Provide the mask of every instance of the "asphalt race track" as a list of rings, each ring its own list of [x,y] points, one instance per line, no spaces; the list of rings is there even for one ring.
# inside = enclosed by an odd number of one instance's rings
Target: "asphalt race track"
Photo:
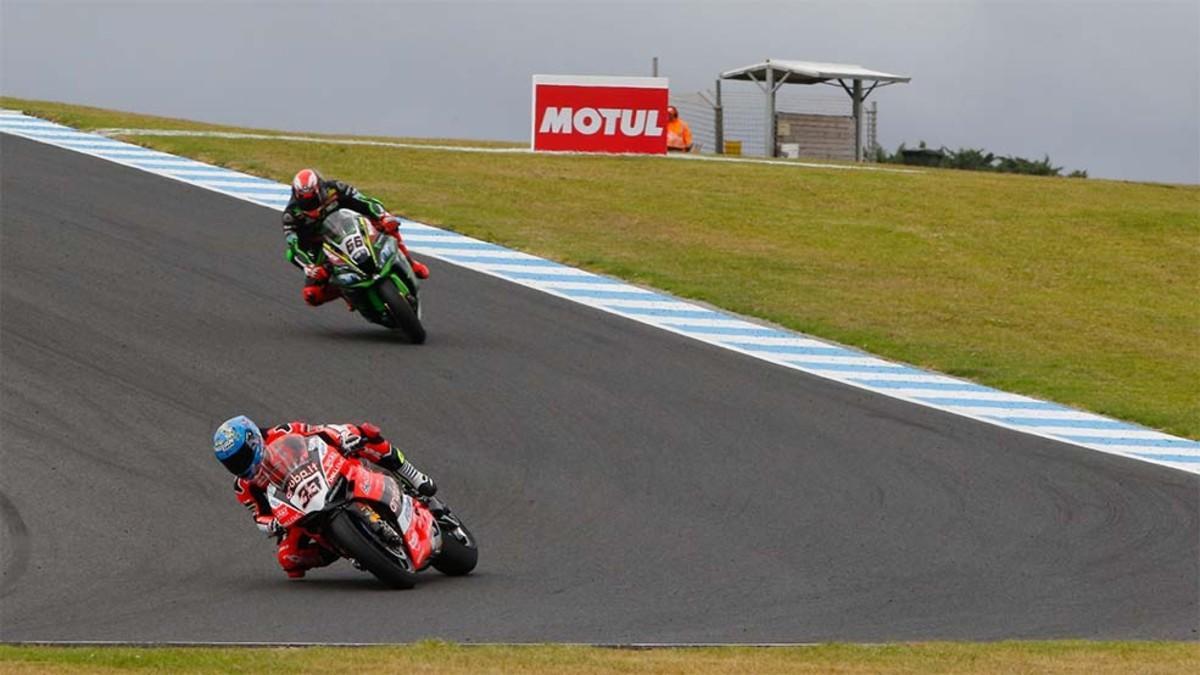
[[[830,383],[435,261],[425,297],[429,344],[406,346],[334,303],[314,310],[300,301],[301,274],[283,262],[277,212],[78,154],[3,134],[0,164],[0,359],[2,394],[0,640],[255,641],[377,642],[436,637],[460,641],[777,642],[1086,637],[1196,639],[1200,617],[1200,477],[1022,434]],[[258,420],[377,421],[434,478],[482,542],[480,568],[471,578],[449,579],[432,572],[413,592],[388,592],[344,561],[290,583],[231,491],[232,479],[211,456],[209,440],[217,423],[240,411]]]

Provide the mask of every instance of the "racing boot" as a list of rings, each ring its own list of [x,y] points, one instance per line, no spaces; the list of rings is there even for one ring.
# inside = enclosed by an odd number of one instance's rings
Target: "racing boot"
[[[379,458],[376,462],[379,466],[398,476],[405,484],[422,497],[432,497],[437,491],[437,486],[431,478],[414,467],[411,462],[407,461],[399,449],[392,445],[386,455]]]
[[[413,258],[404,244],[398,242],[398,247],[404,255],[412,268],[415,275],[420,279],[424,280],[429,278],[430,274],[428,267],[422,263]],[[399,235],[397,232],[396,237],[399,242]]]
[[[437,487],[433,480],[427,475],[414,467],[411,462],[403,461],[397,472],[421,497],[432,497],[437,491]]]

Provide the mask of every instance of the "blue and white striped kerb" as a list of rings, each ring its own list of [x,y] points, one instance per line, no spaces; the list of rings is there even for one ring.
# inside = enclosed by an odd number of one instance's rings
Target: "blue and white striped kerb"
[[[1142,460],[1200,474],[1200,443],[1120,421],[899,364],[796,333],[762,325],[677,298],[448,231],[413,222],[404,223],[405,242],[420,253],[752,357],[889,396],[1001,426],[1103,452]],[[280,210],[288,201],[289,187],[264,179],[68,128],[15,112],[0,112],[0,131],[67,148]]]

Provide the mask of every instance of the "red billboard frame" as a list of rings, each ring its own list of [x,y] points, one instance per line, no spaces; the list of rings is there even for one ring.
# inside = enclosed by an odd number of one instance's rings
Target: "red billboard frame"
[[[667,78],[542,75],[534,75],[532,82],[531,149],[537,151],[655,154],[666,154],[666,131],[669,91]]]

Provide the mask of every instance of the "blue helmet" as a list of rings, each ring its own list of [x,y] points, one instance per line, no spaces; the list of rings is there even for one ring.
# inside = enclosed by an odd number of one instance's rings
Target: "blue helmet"
[[[246,416],[236,416],[223,423],[214,434],[213,445],[215,456],[231,473],[243,478],[248,478],[254,475],[263,457],[263,438],[257,425]]]

